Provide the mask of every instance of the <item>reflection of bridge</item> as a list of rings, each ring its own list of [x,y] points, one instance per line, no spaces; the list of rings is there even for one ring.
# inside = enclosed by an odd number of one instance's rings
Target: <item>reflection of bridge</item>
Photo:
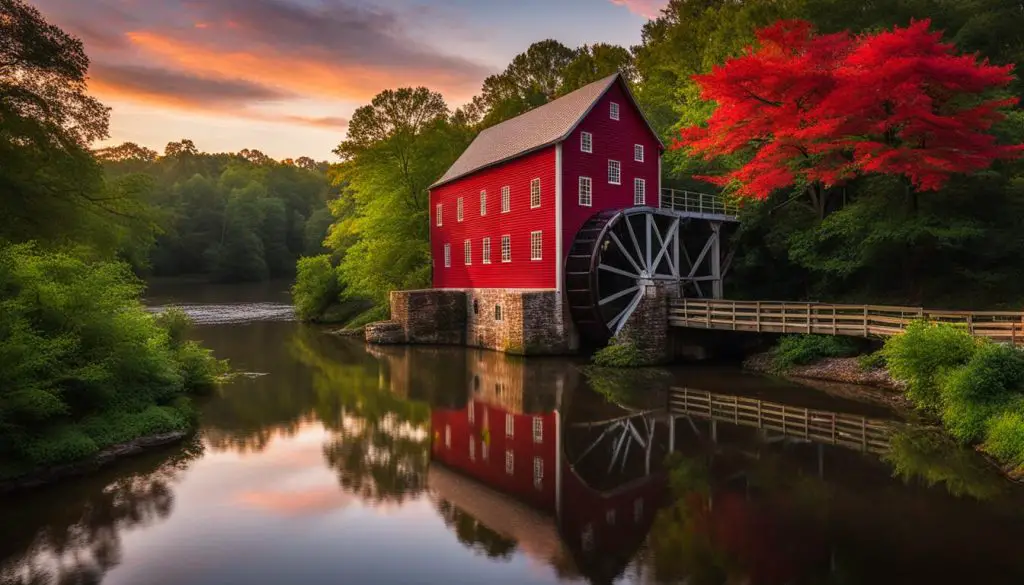
[[[778,433],[783,437],[812,441],[816,443],[840,446],[865,452],[884,453],[889,448],[889,438],[895,426],[894,422],[862,416],[792,406],[745,397],[714,393],[686,388],[672,388],[669,394],[670,410],[674,424],[675,417],[695,417],[714,422],[723,422]],[[713,433],[718,429],[712,426]]]

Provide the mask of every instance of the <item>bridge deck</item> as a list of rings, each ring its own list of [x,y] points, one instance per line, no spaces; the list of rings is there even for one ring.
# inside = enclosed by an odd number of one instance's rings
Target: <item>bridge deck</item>
[[[680,299],[672,302],[669,311],[669,321],[672,326],[720,330],[840,335],[862,337],[885,337],[900,333],[914,320],[924,319],[961,325],[973,335],[1024,347],[1024,312],[996,311],[957,311],[935,310],[911,307],[757,301],[742,301],[695,299]]]
[[[887,452],[890,442],[890,436],[895,427],[895,422],[855,415],[797,407],[745,397],[712,393],[707,391],[676,387],[669,392],[670,412],[675,415],[683,415],[773,431],[789,437],[844,447],[865,452],[882,453]]]

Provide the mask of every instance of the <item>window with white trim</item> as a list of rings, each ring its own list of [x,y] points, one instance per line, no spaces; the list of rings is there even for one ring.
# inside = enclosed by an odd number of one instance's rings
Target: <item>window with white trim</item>
[[[592,206],[592,179],[589,177],[584,177],[579,177],[578,200],[578,204],[581,206],[588,207]]]
[[[644,146],[640,144],[634,144],[634,160],[637,162],[644,162]]]
[[[533,417],[532,423],[533,439],[534,443],[541,444],[543,443],[543,419],[540,417]]]
[[[608,183],[615,185],[621,185],[621,165],[620,161],[614,160],[608,160]],[[461,222],[461,212],[459,216]],[[461,208],[461,202],[460,204],[460,210]]]
[[[451,245],[446,243],[444,246],[444,264],[445,268],[451,268]]]
[[[533,231],[531,234],[531,260],[534,261],[542,260],[542,242],[543,240],[542,231]]]
[[[588,132],[581,132],[581,152],[586,153],[593,153],[593,137],[592,133]]]
[[[451,430],[450,425],[446,425],[445,428],[445,444],[446,448],[450,448],[451,446]]]
[[[618,103],[614,102],[610,102],[610,118],[617,121],[620,120],[620,108]]]
[[[645,179],[641,178],[634,178],[634,205],[640,206],[646,204],[646,190]]]
[[[475,453],[475,442],[476,441],[471,438],[469,442],[469,456],[471,461],[475,461],[476,458]]]
[[[480,216],[486,216],[487,210],[487,193],[485,189],[480,192]]]
[[[481,455],[483,460],[486,461],[489,459],[489,444],[485,441],[481,441]]]
[[[471,425],[475,422],[475,402],[471,399],[467,404],[467,410],[468,420]]]
[[[457,201],[457,221],[462,223],[463,219],[463,199],[461,196]]]
[[[441,227],[443,222],[442,223],[443,213],[443,204],[436,204],[436,226]]]
[[[541,206],[541,182],[540,178],[536,178],[531,181],[531,197],[530,202],[531,208],[536,208]]]
[[[491,264],[490,243],[490,237],[486,237],[482,239],[482,264]]]
[[[510,235],[502,235],[501,246],[502,262],[506,263],[511,262],[511,246]]]
[[[465,265],[472,265],[472,247],[471,240],[464,240],[464,261]]]
[[[514,453],[510,450],[506,450],[505,455],[505,469],[507,474],[511,475],[514,471]]]
[[[514,438],[514,418],[511,413],[507,413],[505,422],[506,426],[506,436],[510,438]]]
[[[533,475],[534,487],[537,489],[541,489],[543,485],[543,460],[539,457],[534,457],[533,464]]]
[[[510,186],[503,186],[501,190],[501,213],[508,213],[510,210]]]

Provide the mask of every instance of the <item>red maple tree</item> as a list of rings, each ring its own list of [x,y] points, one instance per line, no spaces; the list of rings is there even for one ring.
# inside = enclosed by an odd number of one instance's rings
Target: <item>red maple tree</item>
[[[824,215],[826,190],[864,173],[900,174],[918,191],[938,190],[955,174],[985,169],[995,160],[1024,154],[1024,145],[1000,145],[989,131],[1018,100],[985,98],[989,92],[1011,83],[1013,66],[993,66],[974,55],[957,55],[953,45],[941,42],[941,33],[929,31],[930,21],[924,20],[891,31],[855,36],[848,33],[818,35],[806,21],[781,21],[757,32],[758,46],[696,78],[704,98],[719,104],[706,125],[683,129],[674,145],[710,160],[727,155],[745,155],[747,162],[729,173],[704,179],[720,185],[734,185],[738,195],[764,199],[776,188],[805,187],[818,213]]]

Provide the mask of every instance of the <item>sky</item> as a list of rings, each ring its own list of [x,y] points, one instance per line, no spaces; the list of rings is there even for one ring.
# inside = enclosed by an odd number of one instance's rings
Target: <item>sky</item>
[[[337,160],[332,151],[343,138],[352,112],[383,89],[423,85],[442,93],[452,108],[465,103],[478,91],[485,76],[501,71],[513,57],[534,42],[552,37],[571,47],[602,41],[627,46],[640,42],[640,29],[668,0],[31,0],[49,21],[82,39],[91,60],[89,91],[112,108],[110,138],[96,147],[131,141],[161,152],[167,143],[189,137],[201,151],[218,152],[255,148],[277,159],[309,156],[318,160]]]

